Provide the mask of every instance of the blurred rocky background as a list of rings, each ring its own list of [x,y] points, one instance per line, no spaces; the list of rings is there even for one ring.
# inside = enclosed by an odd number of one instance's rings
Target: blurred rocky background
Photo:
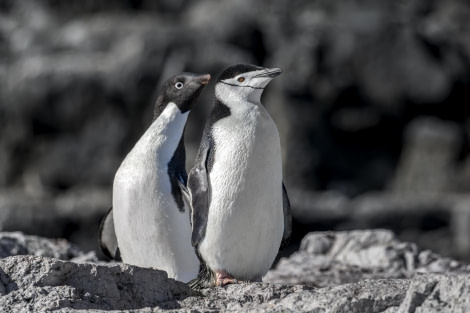
[[[470,3],[466,0],[353,1],[247,0],[221,1],[151,0],[115,1],[0,0],[0,230],[66,238],[86,250],[96,249],[100,219],[111,204],[111,187],[114,174],[124,157],[151,121],[156,94],[163,80],[180,71],[210,73],[215,78],[224,67],[236,63],[248,63],[283,68],[284,74],[274,80],[266,90],[263,101],[277,123],[282,138],[285,182],[290,194],[294,216],[294,238],[290,251],[296,250],[302,237],[310,231],[386,228],[394,230],[400,238],[462,260],[470,261]],[[213,86],[212,82],[191,114],[186,134],[189,169],[198,145],[203,124],[210,108]]]

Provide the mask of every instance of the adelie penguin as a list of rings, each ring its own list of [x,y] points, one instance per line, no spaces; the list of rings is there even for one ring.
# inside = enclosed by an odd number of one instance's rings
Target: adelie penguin
[[[191,244],[191,234],[189,196],[186,189],[187,177],[185,165],[184,129],[190,110],[204,87],[210,80],[210,75],[197,75],[189,73],[182,73],[168,79],[163,85],[155,106],[153,122],[125,158],[115,175],[113,186],[113,206],[102,222],[100,240],[103,251],[113,258],[121,258],[124,263],[145,267],[151,267],[167,271],[169,277],[186,282],[198,275],[199,261]]]
[[[190,282],[191,287],[198,289],[214,286],[221,286],[239,281],[261,281],[262,276],[268,271],[279,251],[288,243],[291,232],[291,216],[288,196],[283,183],[280,138],[276,125],[260,101],[263,90],[273,77],[281,74],[281,70],[276,68],[264,68],[251,65],[236,65],[227,68],[219,76],[215,86],[215,97],[212,111],[205,128],[194,166],[189,174],[188,183],[193,211],[192,216],[193,231],[191,239],[201,261],[201,268],[197,278]]]

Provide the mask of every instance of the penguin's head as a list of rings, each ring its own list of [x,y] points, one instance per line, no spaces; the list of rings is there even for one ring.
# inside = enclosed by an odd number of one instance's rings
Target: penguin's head
[[[221,97],[234,96],[249,100],[251,102],[259,102],[263,90],[270,81],[275,77],[281,74],[282,70],[278,68],[265,68],[253,65],[242,64],[238,64],[226,68],[219,76],[216,85],[216,96],[218,92]]]
[[[155,105],[154,114],[154,119],[156,119],[163,111],[168,104],[174,102],[183,114],[191,109],[193,104],[199,96],[203,88],[210,82],[211,76],[207,74],[200,75],[191,73],[182,73],[173,76],[166,80],[162,86]]]

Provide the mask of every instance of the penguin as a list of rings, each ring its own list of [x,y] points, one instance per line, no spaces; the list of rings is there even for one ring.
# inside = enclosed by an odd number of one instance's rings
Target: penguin
[[[277,68],[264,68],[252,65],[239,64],[228,67],[221,73],[216,82],[213,107],[205,127],[194,165],[189,174],[187,186],[190,194],[192,210],[192,236],[191,240],[201,262],[200,270],[197,277],[189,283],[192,288],[199,289],[244,281],[260,281],[271,266],[279,250],[286,246],[291,236],[291,216],[289,198],[283,182],[280,138],[276,125],[260,100],[263,90],[272,79],[283,72]]]
[[[186,283],[197,275],[199,267],[199,261],[191,244],[191,233],[189,195],[186,188],[187,178],[185,163],[184,131],[189,112],[202,90],[210,82],[210,74],[198,75],[190,73],[182,73],[169,78],[163,85],[155,105],[153,122],[124,159],[115,175],[113,185],[112,208],[106,215],[102,223],[100,242],[104,253],[113,258],[120,258],[125,263],[138,266],[155,268],[166,271],[169,277]]]

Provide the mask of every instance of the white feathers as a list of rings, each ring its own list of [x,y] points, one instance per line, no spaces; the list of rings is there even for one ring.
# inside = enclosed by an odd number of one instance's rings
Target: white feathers
[[[152,124],[125,158],[115,176],[113,187],[113,209],[115,229],[121,255],[125,263],[146,267],[152,267],[167,271],[169,277],[186,282],[195,277],[198,271],[199,262],[191,245],[191,231],[188,206],[184,213],[180,212],[171,193],[171,186],[167,166],[175,151],[182,135],[189,112],[182,113],[174,103],[169,103],[162,113]]]

